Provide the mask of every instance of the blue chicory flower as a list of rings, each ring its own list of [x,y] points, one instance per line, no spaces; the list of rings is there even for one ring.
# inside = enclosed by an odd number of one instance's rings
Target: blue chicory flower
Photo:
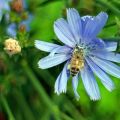
[[[83,52],[82,51],[83,56],[82,60],[84,60],[84,65],[75,76],[72,77],[72,83],[74,92],[77,99],[80,97],[77,91],[78,83],[81,77],[85,88],[87,93],[90,97],[93,100],[97,100],[101,98],[99,88],[94,76],[95,73],[101,81],[104,86],[111,92],[114,88],[114,84],[110,77],[107,75],[110,74],[118,78],[120,78],[120,67],[118,66],[114,63],[112,62],[116,62],[119,63],[120,61],[120,54],[116,54],[112,51],[115,51],[117,46],[117,42],[111,42],[105,41],[100,38],[96,37],[101,30],[104,26],[108,18],[108,16],[105,12],[101,12],[96,16],[88,16],[80,17],[78,12],[73,8],[69,9],[67,9],[67,21],[62,18],[58,19],[54,24],[54,30],[57,36],[65,45],[62,46],[60,45],[50,43],[37,40],[35,42],[35,47],[43,51],[50,52],[50,54],[46,57],[42,58],[38,63],[39,67],[40,68],[44,69],[52,67],[62,63],[66,61],[65,65],[62,71],[58,77],[55,83],[55,93],[59,94],[63,92],[64,93],[66,92],[67,88],[67,83],[69,78],[71,74],[70,69],[68,68],[71,62],[73,55],[74,51],[75,53],[76,46],[80,48]]]
[[[17,25],[15,23],[11,23],[7,28],[6,31],[9,36],[14,37],[16,36],[17,32],[16,33],[17,29]]]
[[[2,17],[4,13],[4,11],[10,11],[9,1],[10,2],[12,0],[0,0],[0,22],[2,19]],[[8,14],[6,14],[6,19],[8,19]]]

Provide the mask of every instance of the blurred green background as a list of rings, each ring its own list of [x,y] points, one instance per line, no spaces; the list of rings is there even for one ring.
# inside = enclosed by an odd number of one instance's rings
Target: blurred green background
[[[105,38],[111,40],[115,40],[119,39],[120,35],[120,0],[27,0],[28,9],[33,15],[33,19],[30,25],[32,30],[27,34],[21,36],[16,39],[23,42],[20,43],[25,43],[25,45],[22,45],[22,53],[14,55],[10,57],[4,50],[4,43],[5,39],[10,37],[4,32],[7,26],[4,20],[0,25],[0,120],[120,120],[120,80],[115,78],[111,76],[116,85],[116,89],[110,93],[104,87],[101,83],[99,79],[97,79],[99,86],[101,94],[101,100],[97,101],[91,101],[86,93],[83,85],[80,79],[79,84],[78,91],[80,95],[80,100],[78,101],[75,99],[72,87],[71,80],[69,80],[67,87],[67,93],[57,96],[54,92],[54,84],[57,77],[62,69],[63,64],[57,66],[46,70],[39,69],[37,64],[40,58],[44,57],[49,54],[38,50],[34,46],[34,40],[38,39],[41,40],[60,44],[53,30],[53,24],[55,20],[61,17],[66,17],[66,8],[73,7],[79,11],[81,16],[88,15],[97,15],[99,12],[104,11],[108,13],[109,17],[107,24],[104,28],[99,35],[101,38]],[[117,51],[119,53],[119,47]]]

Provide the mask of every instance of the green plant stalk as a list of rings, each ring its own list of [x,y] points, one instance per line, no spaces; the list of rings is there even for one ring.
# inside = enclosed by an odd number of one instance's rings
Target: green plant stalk
[[[75,120],[71,118],[65,114],[61,112],[62,118],[65,120]]]
[[[3,107],[8,115],[9,120],[15,120],[15,119],[10,108],[6,99],[4,95],[1,94],[0,97],[2,99],[0,99]]]
[[[96,0],[97,3],[101,4],[106,7],[108,8],[115,13],[115,14],[120,16],[120,10],[113,5],[112,5],[108,2],[104,0]]]
[[[44,70],[36,69],[34,66],[33,68],[34,70],[38,75],[39,76],[43,79],[44,79],[47,84],[51,86],[55,81],[55,79],[48,70],[42,71]],[[50,81],[48,79],[49,77]]]
[[[15,89],[13,92],[13,94],[19,106],[23,112],[24,116],[26,120],[28,119],[29,120],[35,120],[35,118],[27,103],[22,92],[19,90]]]
[[[104,29],[109,27],[113,27],[113,26],[117,25],[116,22],[112,22],[114,23],[107,24],[104,28]]]
[[[110,42],[116,42],[120,41],[120,37],[113,37],[111,38],[103,38],[103,40]]]
[[[36,90],[41,98],[43,99],[43,101],[48,107],[52,112],[52,114],[54,114],[55,119],[58,120],[59,120],[60,113],[58,108],[49,98],[46,93],[44,89],[40,83],[37,79],[36,77],[29,66],[28,67],[27,61],[23,60],[22,59],[21,64],[22,66],[29,79]]]
[[[74,116],[72,117],[76,120],[79,118],[81,120],[85,120],[85,119],[78,111],[70,100],[65,97],[66,101],[67,104],[64,105],[64,109],[70,113],[72,115],[70,116]],[[71,106],[71,109],[69,109],[69,106]],[[74,115],[73,113],[74,110]]]

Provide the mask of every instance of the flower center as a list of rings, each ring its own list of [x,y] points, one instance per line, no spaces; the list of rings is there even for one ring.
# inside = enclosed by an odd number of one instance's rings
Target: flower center
[[[80,44],[78,45],[76,45],[73,51],[74,54],[75,50],[78,54],[82,54],[83,58],[89,54],[89,52],[94,48],[90,46],[92,45],[88,45]]]

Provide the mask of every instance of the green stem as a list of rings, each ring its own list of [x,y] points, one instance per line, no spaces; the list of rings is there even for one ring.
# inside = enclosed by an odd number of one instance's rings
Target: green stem
[[[112,40],[112,42],[116,42],[120,41],[120,37],[113,37],[111,38],[103,38],[103,40],[111,42]]]
[[[35,120],[34,116],[27,103],[22,92],[19,90],[15,89],[13,92],[13,94],[19,106],[23,112],[24,116],[26,120],[28,119],[29,120]]]
[[[81,114],[75,107],[71,101],[65,97],[64,99],[67,100],[64,102],[68,103],[64,105],[64,109],[71,114],[72,117],[76,120],[79,118],[81,120],[85,120],[85,119]],[[69,109],[69,106],[71,106],[71,109]],[[74,110],[74,115],[73,113]]]
[[[15,119],[10,108],[6,99],[4,95],[1,94],[0,96],[1,98],[1,102],[7,114],[8,114],[9,120],[15,120]]]
[[[114,23],[107,24],[104,28],[112,27],[116,25],[116,22],[112,22]]]
[[[53,2],[57,2],[61,0],[47,0],[43,2],[38,5],[38,6],[42,6],[42,7],[49,4]]]
[[[112,12],[120,16],[120,10],[113,5],[107,1],[103,0],[96,0],[96,2],[108,8],[112,11],[114,11]]]
[[[52,102],[46,93],[40,82],[38,80],[32,71],[31,68],[30,68],[25,60],[22,60],[21,64],[24,70],[32,84],[38,93],[39,95],[43,100],[43,101],[48,107],[52,112],[53,113],[56,120],[59,120],[59,110],[57,106]]]
[[[74,120],[65,114],[61,112],[61,114],[64,120]]]

